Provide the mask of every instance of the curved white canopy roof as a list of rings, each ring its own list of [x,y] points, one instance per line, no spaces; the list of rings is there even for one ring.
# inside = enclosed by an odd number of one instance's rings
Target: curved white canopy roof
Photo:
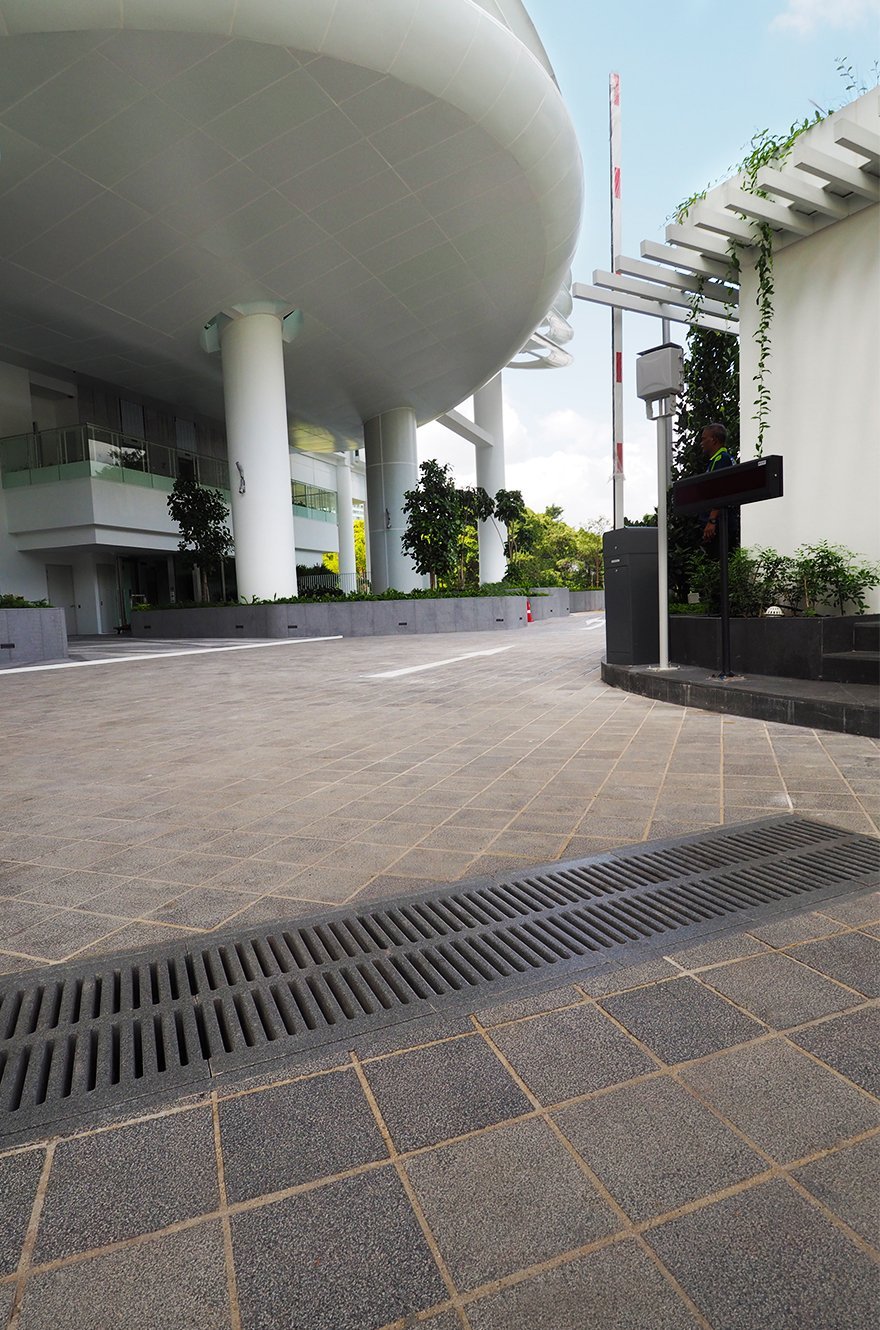
[[[580,217],[582,172],[573,128],[521,0],[246,0],[0,0],[0,356],[52,372],[70,371],[219,418],[222,414],[221,366],[199,348],[200,330],[219,310],[269,299],[303,311],[303,332],[285,351],[290,413],[357,438],[361,421],[389,408],[410,404],[423,421],[456,404],[512,357],[549,310],[570,262]],[[505,25],[517,14],[520,37]]]

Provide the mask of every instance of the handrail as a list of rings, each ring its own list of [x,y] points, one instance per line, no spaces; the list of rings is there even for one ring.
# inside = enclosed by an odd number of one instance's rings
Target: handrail
[[[75,425],[0,438],[0,471],[5,475],[58,469],[58,479],[72,476],[70,470],[62,474],[61,469],[85,465],[88,469],[84,474],[126,482],[126,472],[169,479],[190,478],[207,487],[229,490],[228,464],[220,459],[182,451],[88,422],[82,422]]]

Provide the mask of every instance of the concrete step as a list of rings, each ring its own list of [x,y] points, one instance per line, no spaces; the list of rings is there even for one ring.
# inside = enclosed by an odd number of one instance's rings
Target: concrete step
[[[830,681],[863,684],[874,684],[880,686],[880,651],[864,650],[822,654],[821,679]]]
[[[853,648],[860,652],[880,652],[880,622],[875,618],[863,623],[856,622],[853,626]]]

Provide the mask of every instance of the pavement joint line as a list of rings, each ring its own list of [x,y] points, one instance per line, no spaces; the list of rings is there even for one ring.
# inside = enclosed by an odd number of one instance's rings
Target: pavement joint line
[[[23,1244],[15,1280],[15,1288],[7,1326],[7,1330],[17,1330],[27,1281],[31,1271],[38,1229],[55,1153],[55,1144],[51,1142],[47,1148]]]
[[[636,1242],[645,1255],[651,1260],[663,1278],[686,1306],[701,1330],[715,1330],[692,1297],[688,1294],[682,1285],[643,1234],[636,1234]]]
[[[211,1094],[212,1123],[219,1198],[223,1216],[222,1221],[224,1256],[230,1316],[230,1330],[242,1330],[235,1264],[229,1213],[219,1114],[218,1097],[216,1091]]]
[[[43,664],[15,666],[10,669],[0,670],[0,677],[6,674],[13,676],[23,674],[78,668],[103,666],[124,663],[150,661],[187,656],[201,656],[226,652],[250,650],[272,647],[342,640],[342,634],[324,637],[306,638],[294,638],[244,643],[217,647],[206,647],[153,651],[137,654],[123,655],[97,660],[69,660]]]
[[[870,995],[830,975],[796,955],[796,950],[813,942],[827,940],[824,938],[817,938],[793,944],[791,950],[784,953],[801,967],[820,977],[844,991],[850,993],[861,1001],[870,1000]],[[833,938],[850,935],[861,930],[852,927],[829,936]],[[878,947],[878,960],[880,960],[880,947]]]
[[[352,1051],[350,1055],[352,1064],[369,1107],[384,1141],[397,1176],[406,1195],[443,1282],[466,1330],[472,1330],[467,1315],[462,1306],[459,1291],[428,1221],[427,1217],[406,1170],[389,1129],[356,1052]]]
[[[779,1037],[792,1049],[823,1069],[828,1070],[833,1076],[851,1089],[857,1092],[859,1096],[865,1098],[874,1104],[880,1103],[880,1095],[871,1092],[810,1051],[794,1041],[790,1036],[793,1031],[779,1032]],[[840,1015],[847,1015],[852,1013],[847,1012]]]
[[[783,1175],[785,1181],[793,1190],[822,1214],[828,1222],[875,1262],[880,1265],[880,1249],[870,1243],[797,1179],[787,1171]]]
[[[670,1065],[653,1049],[638,1036],[634,1033],[618,1018],[601,1006],[601,1002],[605,1000],[604,997],[597,1000],[597,1006],[603,1016],[632,1042],[657,1065],[658,1070],[667,1070]]]

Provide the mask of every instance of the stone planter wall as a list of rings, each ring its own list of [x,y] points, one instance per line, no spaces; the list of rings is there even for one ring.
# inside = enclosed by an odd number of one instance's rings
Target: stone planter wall
[[[66,659],[69,654],[64,608],[36,608],[0,609],[0,664],[24,664],[53,660]]]
[[[822,677],[823,653],[850,649],[854,624],[866,621],[857,616],[822,618],[793,618],[787,617],[731,618],[731,663],[735,672],[817,680]],[[721,657],[721,621],[719,617],[672,615],[670,619],[669,656],[675,664],[696,666],[718,670]]]
[[[530,601],[533,621],[538,622],[553,618],[557,619],[567,617],[570,612],[570,593],[568,589],[556,587],[540,588],[531,589]]]
[[[138,638],[261,638],[280,639],[331,636],[371,636],[478,631],[505,631],[526,626],[526,597],[515,596],[411,600],[280,604],[138,611],[132,614],[132,633]]]
[[[579,613],[595,611],[605,611],[605,593],[604,589],[582,591],[573,591],[569,592],[570,609],[572,613]]]

